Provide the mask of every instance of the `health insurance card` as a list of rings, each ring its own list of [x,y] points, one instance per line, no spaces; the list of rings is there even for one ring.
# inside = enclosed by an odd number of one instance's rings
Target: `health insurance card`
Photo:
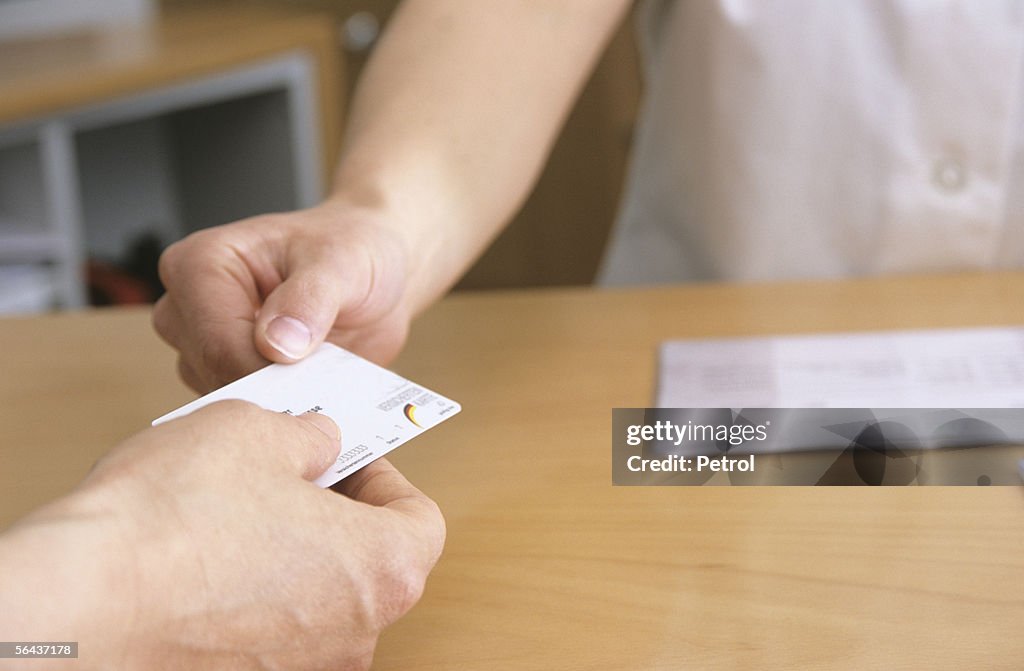
[[[342,450],[336,462],[314,482],[320,486],[328,487],[459,412],[462,408],[458,403],[336,346],[326,343],[309,357],[294,364],[272,364],[221,388],[155,420],[155,425],[183,416],[218,400],[239,399],[252,402],[266,409],[298,415],[308,411],[321,412],[335,421],[342,430],[343,438]]]

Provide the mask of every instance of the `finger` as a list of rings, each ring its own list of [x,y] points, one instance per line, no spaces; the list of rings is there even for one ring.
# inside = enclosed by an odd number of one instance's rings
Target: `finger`
[[[303,253],[295,255],[300,259],[285,275],[285,279],[267,297],[260,311],[255,328],[255,348],[269,360],[285,363],[301,360],[323,342],[339,314],[358,313],[367,301],[372,283],[372,269],[369,264],[355,261],[361,255],[339,253],[337,247],[323,246],[318,249],[306,248]]]
[[[353,473],[334,486],[334,491],[344,495],[351,499],[374,506],[390,508],[404,512],[420,512],[418,506],[423,502],[433,503],[424,493],[419,490],[386,459],[380,459]]]
[[[180,321],[174,303],[166,292],[155,303],[151,316],[151,322],[154,330],[163,341],[172,347],[179,350],[181,341],[178,325]]]
[[[177,362],[177,367],[179,375],[183,382],[194,391],[200,394],[205,394],[212,390],[206,383],[183,357],[179,356]]]
[[[177,368],[180,379],[191,389],[200,394],[210,392],[213,388],[194,369],[181,353],[182,347],[181,320],[177,313],[177,309],[166,293],[155,304],[151,317],[153,327],[157,334],[169,345],[180,352],[177,361]]]
[[[190,389],[199,393],[208,393],[224,384],[219,379],[210,374],[204,375],[190,363],[189,350],[187,346],[187,340],[182,330],[183,321],[178,310],[177,305],[164,294],[153,309],[153,327],[165,342],[178,350],[178,360],[177,364],[178,376]]]
[[[333,486],[333,490],[368,505],[385,508],[400,513],[413,523],[427,542],[429,551],[435,561],[443,546],[445,535],[444,519],[436,503],[408,481],[390,462],[383,458],[377,460]]]
[[[253,346],[252,333],[255,313],[258,307],[258,291],[252,274],[243,261],[223,244],[206,236],[189,238],[167,249],[160,259],[161,278],[168,290],[163,309],[153,316],[161,336],[178,349],[194,371],[202,379],[204,388],[215,388],[264,366],[266,361]]]

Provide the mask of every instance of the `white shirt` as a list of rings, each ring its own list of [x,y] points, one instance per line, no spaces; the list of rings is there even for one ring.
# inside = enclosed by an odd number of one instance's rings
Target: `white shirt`
[[[841,0],[682,0],[650,3],[641,15],[645,69],[645,101],[639,118],[626,193],[598,278],[611,284],[650,283],[708,279],[760,280],[986,268],[1024,264],[1024,3],[1001,0]]]

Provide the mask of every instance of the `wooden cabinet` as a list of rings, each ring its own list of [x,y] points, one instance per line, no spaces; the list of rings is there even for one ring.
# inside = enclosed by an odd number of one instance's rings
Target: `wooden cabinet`
[[[82,268],[86,257],[104,257],[142,232],[155,233],[165,245],[193,230],[263,212],[308,206],[321,199],[327,172],[336,159],[341,111],[335,41],[330,19],[251,7],[229,11],[205,8],[173,10],[152,24],[0,44],[0,203],[0,310],[82,306],[87,301]],[[17,302],[38,290],[36,306]]]

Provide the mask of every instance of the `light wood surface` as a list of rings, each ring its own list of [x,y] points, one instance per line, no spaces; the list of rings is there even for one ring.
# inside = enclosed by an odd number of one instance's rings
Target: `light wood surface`
[[[466,294],[447,299],[420,319],[396,369],[464,403],[463,414],[397,451],[392,461],[439,502],[449,522],[449,542],[420,605],[381,638],[374,669],[474,669],[1020,669],[1024,662],[1024,487],[954,488],[628,488],[611,486],[610,408],[651,404],[656,345],[665,338],[1024,323],[1024,275],[1012,274],[784,285],[724,286],[609,291],[575,290]],[[146,312],[135,310],[0,321],[0,343],[5,355],[0,382],[0,525],[72,486],[105,448],[191,396],[173,377],[173,356],[151,333]]]
[[[330,174],[336,161],[340,138],[343,80],[339,65],[337,40],[333,21],[326,16],[270,10],[264,7],[239,5],[214,9],[181,8],[162,12],[160,19],[149,26],[116,27],[108,30],[85,31],[52,38],[0,42],[0,126],[218,73],[294,50],[302,50],[314,58],[318,69],[318,91],[325,174]]]

